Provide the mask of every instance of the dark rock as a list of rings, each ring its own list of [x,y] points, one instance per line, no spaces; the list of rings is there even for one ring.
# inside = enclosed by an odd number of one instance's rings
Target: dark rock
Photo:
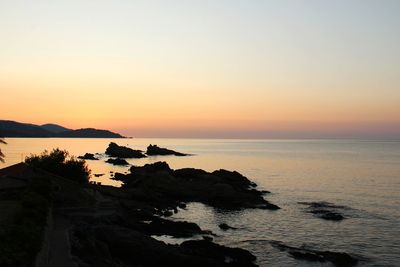
[[[193,254],[201,256],[205,255],[218,261],[228,263],[233,266],[257,266],[253,263],[257,258],[249,252],[245,250],[238,248],[230,248],[226,247],[210,242],[206,240],[189,240],[191,241],[186,241],[181,244],[181,248],[188,251]]]
[[[209,236],[202,236],[203,240],[205,240],[211,242],[213,241],[213,238]]]
[[[126,176],[125,174],[120,173],[116,172],[116,173],[110,175],[112,176],[114,175],[113,179],[112,177],[113,180],[124,181],[124,180]]]
[[[328,202],[321,201],[323,202],[297,202],[300,204],[310,206],[305,210],[309,213],[311,213],[320,218],[325,220],[338,221],[345,219],[345,217],[337,210],[342,209],[349,209],[345,206],[336,205]]]
[[[105,162],[115,165],[120,165],[125,166],[130,164],[125,160],[120,158],[114,158],[116,159],[111,158],[109,159]]]
[[[347,209],[348,207],[340,205],[336,205],[332,203],[323,201],[319,201],[321,202],[298,202],[298,204],[307,205],[311,208],[317,209],[322,208],[326,208],[343,209]]]
[[[90,153],[85,153],[85,154],[84,156],[80,156],[78,157],[79,159],[90,160],[97,160],[99,159],[95,157],[94,154]]]
[[[353,266],[358,263],[358,259],[355,258],[346,253],[342,252],[321,251],[310,249],[308,249],[303,246],[299,248],[286,245],[281,242],[277,241],[271,241],[271,245],[279,249],[279,250],[288,252],[291,256],[297,259],[310,261],[329,262],[333,263],[336,266]]]
[[[83,264],[79,266],[109,266],[113,267],[122,266],[148,266],[152,267],[161,266],[172,266],[183,267],[190,266],[194,267],[213,266],[219,267],[228,266],[256,266],[253,262],[256,258],[246,250],[226,247],[215,244],[209,241],[187,241],[180,245],[169,245],[148,236],[140,232],[123,227],[104,225],[96,225],[91,224],[77,227],[72,230],[72,252]],[[230,262],[225,261],[229,258]]]
[[[145,228],[148,233],[152,235],[168,235],[176,237],[190,237],[196,234],[203,234],[207,233],[200,228],[197,224],[189,222],[183,221],[172,221],[164,219],[158,218],[154,218]]]
[[[169,210],[166,210],[162,212],[162,215],[166,217],[169,217],[173,215],[173,212]]]
[[[167,163],[163,162],[159,162],[152,164],[147,164],[142,167],[131,166],[131,173],[127,175],[116,175],[116,179],[123,181],[123,189],[130,191],[136,199],[140,199],[144,201],[158,202],[171,208],[182,202],[201,202],[211,206],[229,209],[252,208],[270,209],[273,210],[279,209],[279,207],[266,201],[262,196],[262,192],[258,191],[251,187],[251,182],[245,177],[239,173],[225,170],[220,170],[210,173],[203,170],[186,168],[187,169],[171,170]]]
[[[219,228],[225,231],[230,229],[234,230],[238,228],[232,227],[230,226],[225,223],[221,223],[223,224],[219,224]]]
[[[142,152],[141,150],[134,150],[130,148],[122,146],[120,146],[115,143],[111,142],[106,150],[106,154],[112,157],[125,158],[142,158],[146,157]]]
[[[99,177],[104,176],[104,174],[94,174],[95,177]]]
[[[182,209],[186,209],[187,205],[184,203],[180,203],[179,202],[178,207]]]
[[[188,156],[188,154],[186,154],[178,152],[165,148],[158,147],[157,145],[152,145],[150,144],[147,148],[146,154],[150,156],[161,155],[167,155],[184,156]]]
[[[338,213],[334,212],[326,212],[328,213],[324,213],[319,216],[321,218],[327,220],[340,221],[344,219],[345,217],[342,215]]]
[[[166,162],[156,162],[152,164],[146,164],[143,166],[142,167],[132,166],[130,170],[132,172],[130,173],[134,173],[137,175],[144,174],[146,175],[151,173],[164,172],[171,173],[172,171],[169,166]]]
[[[274,204],[267,202],[269,203],[264,203],[260,205],[254,207],[257,208],[263,209],[274,210],[279,210],[280,208],[280,207]]]
[[[84,243],[86,247],[80,247],[80,251],[74,250],[85,262],[92,263],[93,259],[99,258],[103,258],[102,252],[96,244],[101,243],[106,244],[113,260],[113,266],[183,266],[202,266],[199,264],[211,264],[215,263],[206,260],[189,257],[182,253],[178,247],[165,244],[139,232],[120,227],[110,226],[97,226],[90,229],[85,229],[84,236],[79,238],[80,243]],[[89,250],[86,248],[96,246]],[[88,254],[85,252],[93,252]],[[124,264],[117,264],[121,262]]]

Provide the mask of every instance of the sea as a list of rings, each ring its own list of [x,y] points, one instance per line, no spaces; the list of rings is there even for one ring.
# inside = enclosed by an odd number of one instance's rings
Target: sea
[[[11,138],[6,138],[8,145],[0,145],[6,157],[6,163],[0,163],[0,168],[20,162],[27,156],[55,148],[66,149],[71,155],[78,156],[87,152],[98,153],[99,161],[87,161],[93,174],[105,174],[100,177],[91,177],[96,181],[106,185],[121,186],[119,182],[110,179],[113,172],[129,172],[129,166],[122,167],[114,166],[104,162],[107,157],[103,154],[109,143],[113,142],[136,149],[145,150],[150,143],[192,155],[187,157],[163,156],[154,156],[141,159],[128,159],[130,164],[139,166],[159,161],[166,161],[173,169],[188,167],[200,168],[209,171],[220,169],[235,170],[240,172],[258,185],[258,189],[271,191],[264,198],[282,208],[276,211],[253,209],[234,211],[218,210],[199,203],[189,203],[186,209],[182,210],[172,216],[172,220],[185,220],[197,223],[203,229],[212,230],[217,236],[213,238],[216,243],[246,249],[255,255],[259,266],[334,266],[329,263],[309,262],[292,258],[287,252],[282,251],[271,245],[271,241],[279,241],[291,246],[350,253],[360,259],[359,266],[400,266],[400,141],[370,140],[250,140],[228,139],[147,139],[143,138],[121,139]],[[321,200],[346,207],[341,211],[346,218],[341,221],[327,221],[307,212],[307,207],[298,202],[320,202]],[[156,238],[169,243],[178,243],[184,240],[165,236]],[[222,223],[226,223],[238,229],[223,231],[217,226]]]

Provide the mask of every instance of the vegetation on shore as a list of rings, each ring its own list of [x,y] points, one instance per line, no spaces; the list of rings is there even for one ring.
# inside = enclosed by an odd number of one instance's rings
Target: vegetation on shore
[[[57,148],[52,150],[51,152],[45,151],[39,155],[32,155],[26,158],[25,162],[29,165],[33,167],[39,168],[68,179],[73,180],[79,183],[86,184],[89,180],[91,171],[84,160],[79,160],[74,157],[70,156],[66,150],[61,150]]]

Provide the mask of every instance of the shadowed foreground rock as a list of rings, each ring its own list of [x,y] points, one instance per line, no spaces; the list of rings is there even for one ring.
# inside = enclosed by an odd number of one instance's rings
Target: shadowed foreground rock
[[[133,198],[138,200],[161,205],[161,208],[176,208],[178,202],[200,202],[214,207],[230,209],[251,208],[258,208],[275,210],[280,208],[279,207],[266,201],[263,197],[263,192],[259,191],[254,188],[255,184],[251,182],[245,177],[236,171],[218,170],[210,173],[203,170],[190,168],[174,170],[171,169],[166,162],[157,162],[153,164],[147,164],[142,167],[131,166],[131,173],[126,175],[120,173],[116,174],[114,179],[124,182],[122,189],[129,193]]]
[[[281,242],[277,241],[271,241],[271,245],[279,249],[279,250],[288,252],[292,257],[301,260],[313,261],[324,262],[330,262],[337,266],[353,266],[358,263],[358,259],[355,258],[346,253],[342,252],[321,251],[309,249],[302,247],[298,248],[286,245]]]
[[[120,146],[113,142],[111,142],[105,152],[108,156],[120,158],[143,158],[147,156],[143,154],[141,150],[134,150],[130,148],[124,146]]]
[[[147,148],[146,154],[150,156],[161,155],[167,155],[184,156],[188,156],[188,154],[186,154],[178,152],[165,148],[158,147],[157,145],[152,145],[150,144]]]
[[[80,260],[79,266],[113,267],[120,266],[176,266],[180,267],[193,266],[199,267],[208,266],[257,266],[252,262],[256,259],[253,255],[245,250],[237,248],[230,248],[218,245],[208,241],[189,241],[185,242],[180,245],[169,245],[154,239],[140,232],[123,227],[102,225],[97,226],[81,225],[74,228],[71,235],[73,240],[72,248],[73,252]]]

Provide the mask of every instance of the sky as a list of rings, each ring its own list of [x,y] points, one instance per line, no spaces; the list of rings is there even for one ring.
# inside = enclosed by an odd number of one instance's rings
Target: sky
[[[0,0],[0,119],[4,119],[41,124],[51,122],[74,128],[93,127],[113,130],[134,137],[275,138],[400,138],[400,1],[378,0],[277,1],[237,0],[168,1],[100,0],[40,0],[34,1]]]

